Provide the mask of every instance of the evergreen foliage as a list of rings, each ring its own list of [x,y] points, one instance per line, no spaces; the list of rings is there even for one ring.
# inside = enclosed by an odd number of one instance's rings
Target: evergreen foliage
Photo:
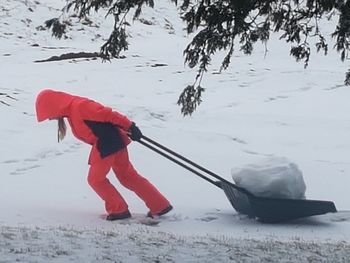
[[[230,64],[233,52],[237,49],[248,55],[253,52],[255,43],[259,41],[266,44],[272,32],[281,32],[280,38],[292,44],[290,54],[298,61],[303,61],[306,68],[310,60],[312,48],[310,44],[310,39],[316,39],[316,52],[322,51],[326,56],[328,51],[328,44],[319,24],[321,19],[329,19],[336,17],[338,22],[334,31],[331,35],[335,42],[334,48],[339,52],[341,61],[347,59],[350,48],[350,0],[182,0],[180,4],[181,15],[187,26],[187,32],[195,34],[192,40],[184,51],[185,61],[190,68],[198,67],[198,73],[193,84],[186,87],[180,95],[178,102],[184,115],[189,115],[193,113],[201,102],[203,89],[201,82],[203,75],[208,69],[212,57],[217,51],[224,50],[226,54],[221,65],[221,70],[225,70]],[[113,58],[118,58],[121,52],[128,49],[127,33],[125,28],[126,22],[126,15],[133,10],[133,20],[138,18],[144,5],[154,7],[154,0],[69,0],[65,10],[72,10],[81,18],[89,16],[92,11],[98,12],[101,8],[108,9],[107,15],[113,16],[115,21],[113,29],[109,38],[101,48],[101,55],[104,60],[109,60]],[[52,19],[47,22],[47,27],[52,28],[53,35],[59,38],[63,36],[67,26],[58,19]],[[345,75],[345,84],[350,86],[350,69]],[[176,0],[170,0],[177,4]]]

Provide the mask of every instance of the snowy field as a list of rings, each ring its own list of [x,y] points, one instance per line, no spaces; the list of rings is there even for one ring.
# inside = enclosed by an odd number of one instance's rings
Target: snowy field
[[[142,16],[144,22],[133,22],[131,44],[125,59],[104,63],[99,60],[81,59],[41,63],[33,62],[70,52],[96,52],[109,35],[112,23],[101,15],[91,24],[74,26],[65,39],[57,40],[42,28],[44,21],[59,15],[65,0],[1,0],[0,9],[0,115],[2,120],[0,158],[1,181],[0,188],[0,262],[268,262],[350,262],[350,200],[349,195],[350,175],[350,118],[350,88],[343,85],[344,74],[349,66],[348,61],[341,63],[338,54],[331,50],[327,57],[313,54],[307,69],[289,57],[289,47],[276,40],[279,36],[272,36],[266,56],[264,46],[257,46],[253,56],[245,56],[237,51],[228,70],[218,74],[220,53],[204,78],[204,101],[191,117],[182,117],[176,102],[182,89],[193,82],[196,72],[185,67],[182,52],[191,38],[184,32],[175,7],[168,1],[156,1],[156,9],[146,9]],[[103,204],[87,184],[89,146],[80,143],[70,133],[62,143],[57,143],[56,122],[37,123],[34,108],[36,94],[43,88],[56,89],[91,98],[122,112],[137,123],[145,135],[180,153],[232,182],[231,169],[261,161],[268,157],[284,157],[297,164],[305,179],[307,199],[334,201],[339,212],[278,224],[264,224],[236,213],[229,203],[223,191],[135,142],[129,146],[131,158],[137,170],[156,185],[173,204],[174,210],[156,226],[146,226],[131,220],[127,222],[105,222]],[[145,214],[149,211],[136,196],[120,186],[111,173],[110,178],[127,200],[132,214]],[[325,24],[324,30],[331,32],[333,28]],[[72,24],[78,20],[72,16]]]

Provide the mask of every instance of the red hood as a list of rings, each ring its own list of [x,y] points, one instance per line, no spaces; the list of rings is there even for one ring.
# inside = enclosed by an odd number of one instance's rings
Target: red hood
[[[70,106],[72,102],[76,97],[72,95],[62,92],[47,89],[40,92],[37,97],[36,102],[36,108],[37,118],[38,122],[44,121],[44,120],[56,118],[60,117],[69,116],[70,110]]]

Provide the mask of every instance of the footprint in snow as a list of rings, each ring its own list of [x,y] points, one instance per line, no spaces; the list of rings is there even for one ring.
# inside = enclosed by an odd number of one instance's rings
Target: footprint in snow
[[[199,218],[197,220],[205,222],[210,222],[218,219],[218,217],[214,216],[207,216]]]
[[[3,161],[2,164],[16,164],[17,167],[14,171],[10,172],[10,175],[18,175],[25,174],[27,171],[41,167],[41,165],[37,162],[39,162],[44,159],[48,158],[55,157],[62,155],[66,152],[67,153],[76,152],[76,150],[80,148],[82,145],[81,143],[72,143],[74,144],[69,145],[68,149],[64,150],[65,151],[51,150],[47,150],[43,151],[35,156],[36,157],[29,157],[22,160],[15,159],[11,159]],[[19,166],[18,163],[22,163]]]
[[[5,164],[9,164],[21,162],[19,160],[13,159],[9,159],[11,160],[6,160],[1,163]]]
[[[271,97],[266,99],[265,102],[269,102],[274,101],[281,99],[286,99],[290,97],[287,96],[278,96],[274,97]]]
[[[40,167],[40,165],[31,165],[33,166],[29,166],[16,169],[15,171],[10,173],[12,175],[18,175],[23,174],[29,170],[34,169]]]

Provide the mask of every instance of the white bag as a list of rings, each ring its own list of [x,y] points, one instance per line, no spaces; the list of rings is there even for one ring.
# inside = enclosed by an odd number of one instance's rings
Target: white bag
[[[305,199],[306,186],[303,177],[302,173],[297,166],[297,165],[282,157],[276,157],[272,158],[268,158],[260,163],[247,165],[241,168],[232,169],[231,172],[234,182],[239,186],[247,190],[256,196],[277,198],[296,199]]]

